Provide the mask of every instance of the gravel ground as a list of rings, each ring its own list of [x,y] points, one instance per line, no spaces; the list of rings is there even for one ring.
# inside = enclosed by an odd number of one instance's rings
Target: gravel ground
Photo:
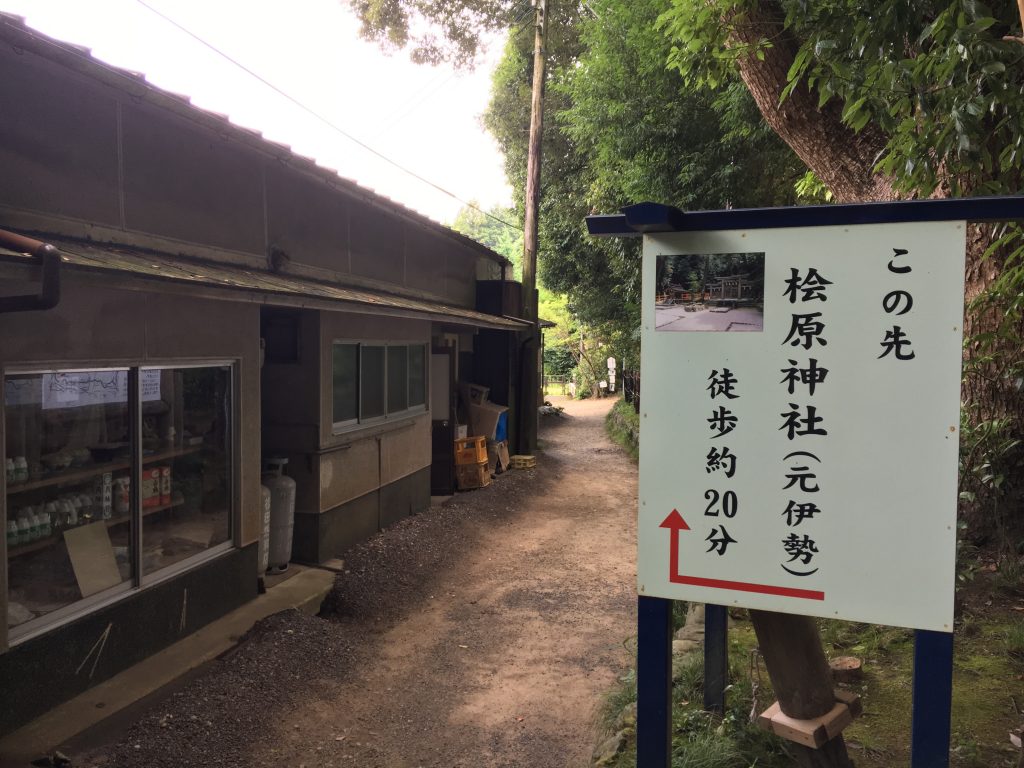
[[[130,726],[116,743],[74,757],[74,765],[109,768],[207,766],[444,768],[494,766],[552,768],[586,765],[596,739],[596,716],[606,691],[630,663],[624,644],[635,627],[635,467],[603,434],[602,421],[612,401],[560,401],[568,414],[544,424],[537,469],[505,473],[485,489],[459,494],[446,504],[402,522],[344,554],[346,566],[317,618],[290,611],[262,620],[237,649]]]

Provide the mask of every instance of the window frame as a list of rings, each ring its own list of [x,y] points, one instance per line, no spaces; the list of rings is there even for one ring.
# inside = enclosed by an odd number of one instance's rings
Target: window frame
[[[335,338],[331,343],[329,359],[331,403],[330,421],[333,435],[341,434],[380,425],[429,412],[429,342],[410,340],[394,340]],[[356,418],[340,421],[334,420],[334,375],[333,371],[334,351],[339,346],[355,346],[357,350],[356,390]],[[362,418],[364,391],[362,379],[364,347],[379,347],[383,349],[384,373],[380,388],[383,404],[383,415]],[[405,396],[406,408],[398,410],[389,410],[388,395],[389,378],[391,374],[389,361],[390,349],[403,346],[406,350]],[[411,404],[410,388],[411,372],[409,349],[419,346],[423,351],[422,373],[423,377],[423,402]]]
[[[80,361],[3,365],[0,369],[0,432],[6,452],[6,403],[3,395],[8,377],[102,371],[127,370],[129,382],[128,415],[132,448],[130,474],[133,489],[139,489],[142,462],[141,388],[138,383],[143,370],[157,370],[195,368],[226,368],[229,381],[231,426],[230,475],[231,504],[228,511],[230,531],[228,540],[147,575],[141,567],[141,541],[143,513],[138,492],[133,492],[129,498],[130,534],[133,546],[130,579],[14,627],[3,627],[9,648],[37,638],[126,598],[151,588],[240,547],[241,515],[240,493],[241,485],[241,421],[240,414],[241,400],[240,362],[238,358],[130,360],[100,360],[93,364]],[[0,482],[2,493],[0,508],[6,526],[9,492],[5,476]],[[8,551],[5,539],[1,544],[4,590],[7,590]],[[10,595],[4,594],[3,601],[5,619]],[[135,393],[136,403],[130,396]]]

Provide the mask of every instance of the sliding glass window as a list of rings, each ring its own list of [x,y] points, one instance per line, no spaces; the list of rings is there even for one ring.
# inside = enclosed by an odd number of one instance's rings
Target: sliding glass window
[[[334,343],[332,352],[333,424],[337,432],[359,425],[381,422],[426,410],[427,385],[426,358],[426,344],[339,341]]]
[[[233,499],[233,403],[230,365],[196,367],[71,370],[7,374],[4,383],[6,484],[5,511],[10,639],[14,640],[87,609],[89,605],[141,585],[144,578],[160,575],[161,570],[231,542]]]

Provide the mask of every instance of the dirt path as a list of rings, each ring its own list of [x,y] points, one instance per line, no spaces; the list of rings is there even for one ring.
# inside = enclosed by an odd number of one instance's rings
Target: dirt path
[[[512,472],[496,479],[487,489],[460,494],[443,506],[399,524],[345,555],[347,569],[324,608],[326,621],[288,614],[273,618],[218,669],[141,720],[95,765],[384,766],[389,768],[511,766],[550,768],[586,766],[595,741],[595,718],[606,692],[630,662],[623,641],[635,631],[635,467],[603,434],[603,419],[612,401],[565,401],[567,416],[542,426],[542,450],[536,470]]]

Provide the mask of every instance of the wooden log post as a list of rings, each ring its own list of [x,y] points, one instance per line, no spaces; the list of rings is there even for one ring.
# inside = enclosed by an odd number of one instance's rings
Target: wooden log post
[[[806,720],[822,717],[832,710],[836,703],[830,669],[823,650],[817,626],[813,618],[751,609],[750,614],[763,658],[780,708],[785,715],[795,719]],[[799,765],[805,768],[854,768],[847,753],[843,736],[839,734],[818,749],[794,743],[789,745]]]

